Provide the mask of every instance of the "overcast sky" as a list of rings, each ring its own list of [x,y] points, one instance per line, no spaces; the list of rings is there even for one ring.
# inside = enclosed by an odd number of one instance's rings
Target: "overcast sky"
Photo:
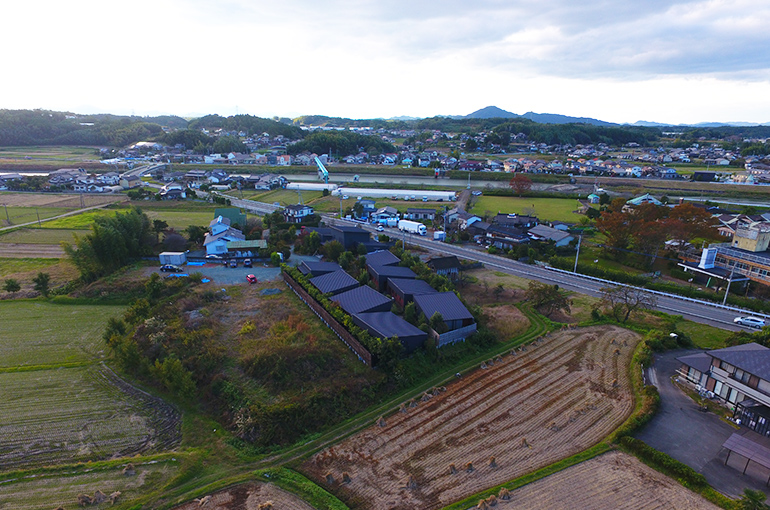
[[[520,115],[528,111],[590,117],[623,124],[643,120],[677,124],[713,121],[770,123],[770,3],[766,0],[581,0],[147,0],[121,1],[89,0],[31,0],[5,3],[0,41],[3,50],[0,108],[39,108],[86,113],[204,115],[246,113],[263,117],[313,114],[357,118],[405,116],[464,115],[491,104]]]

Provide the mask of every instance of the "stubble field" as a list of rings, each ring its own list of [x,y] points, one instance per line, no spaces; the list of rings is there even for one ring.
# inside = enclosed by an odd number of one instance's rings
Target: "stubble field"
[[[173,510],[196,510],[202,506],[212,510],[263,510],[268,502],[273,504],[270,508],[286,510],[313,510],[313,507],[298,497],[272,484],[266,483],[251,483],[237,486],[209,495],[209,499],[200,498],[177,507]]]
[[[632,456],[615,451],[594,458],[512,491],[510,500],[498,500],[498,506],[501,510],[523,508],[533,510],[561,508],[603,510],[646,510],[650,509],[715,510],[719,507],[690,491],[677,482],[650,468]]]
[[[417,508],[426,509],[439,508],[577,453],[597,443],[623,422],[634,408],[627,370],[639,335],[619,327],[602,326],[552,333],[534,344],[498,359],[448,385],[444,391],[440,388],[416,401],[406,402],[401,410],[358,434],[315,455],[303,465],[303,471],[352,507],[372,509]]]

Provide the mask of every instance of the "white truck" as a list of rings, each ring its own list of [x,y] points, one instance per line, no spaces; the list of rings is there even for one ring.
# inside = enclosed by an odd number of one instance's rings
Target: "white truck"
[[[427,229],[425,225],[421,223],[413,221],[407,220],[399,220],[398,225],[399,230],[423,236],[427,235]]]

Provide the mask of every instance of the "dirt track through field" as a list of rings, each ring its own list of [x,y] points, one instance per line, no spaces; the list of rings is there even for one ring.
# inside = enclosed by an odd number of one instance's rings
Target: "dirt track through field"
[[[514,509],[544,510],[559,508],[603,510],[646,510],[650,509],[713,510],[720,508],[631,456],[620,452],[609,452],[525,486],[511,493],[511,499],[507,501],[500,500],[498,506],[499,510]]]
[[[431,509],[441,507],[485,489],[505,482],[579,452],[599,442],[630,415],[633,405],[627,369],[639,335],[619,327],[601,326],[553,333],[522,351],[507,355],[449,385],[445,391],[438,390],[404,406],[402,410],[354,436],[317,454],[304,464],[302,470],[354,508],[380,509],[409,508]],[[346,473],[350,481],[342,482]]]

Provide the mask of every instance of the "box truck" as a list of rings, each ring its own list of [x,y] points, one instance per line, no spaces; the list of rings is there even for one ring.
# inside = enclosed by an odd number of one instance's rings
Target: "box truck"
[[[186,252],[162,252],[159,256],[159,260],[161,265],[165,265],[167,264],[180,266],[186,264]]]
[[[404,231],[411,233],[420,235],[425,236],[427,232],[427,227],[423,224],[418,222],[407,220],[400,220],[398,223],[399,230]]]

